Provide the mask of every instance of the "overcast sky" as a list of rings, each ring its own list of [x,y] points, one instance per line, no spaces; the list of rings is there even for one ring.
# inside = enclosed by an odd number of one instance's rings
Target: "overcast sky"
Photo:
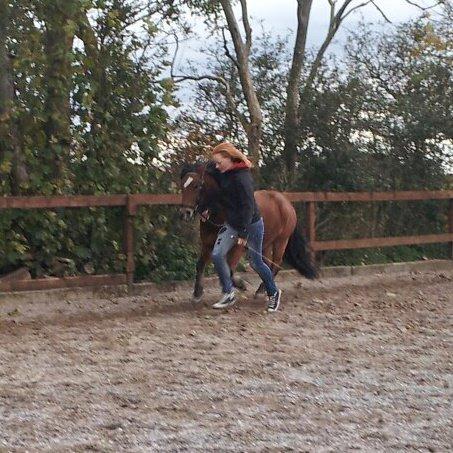
[[[295,33],[297,22],[297,0],[248,0],[249,13],[253,25],[263,21],[266,30],[273,30],[275,34],[286,35],[290,32]],[[324,39],[327,31],[330,8],[327,0],[314,0],[311,12],[307,39],[308,47],[318,47]],[[421,14],[421,10],[403,0],[376,0],[376,2],[393,24],[397,24],[415,18]],[[368,22],[384,22],[382,15],[371,5],[367,5],[348,16],[338,32],[332,47],[338,49],[350,30],[362,19]],[[183,63],[183,59],[192,58],[198,59],[195,55],[196,49],[204,45],[203,38],[199,38],[184,45],[178,59],[178,63]],[[201,37],[206,32],[205,25],[199,21],[195,27]],[[423,7],[432,5],[436,0],[414,0]],[[364,0],[353,0],[349,8],[361,4]],[[240,8],[236,7],[236,17],[240,20]],[[337,0],[338,5],[342,4],[344,0]]]
[[[296,19],[297,4],[296,0],[249,0],[249,13],[256,20],[263,19],[268,27],[270,27],[279,33],[283,33],[288,30],[296,30]],[[327,29],[328,24],[330,7],[327,0],[313,0],[313,4],[310,17],[310,23],[308,41],[310,45],[314,45],[319,44],[324,37]],[[392,22],[396,23],[408,20],[417,17],[421,11],[416,7],[409,4],[403,0],[376,0],[376,4],[383,10],[386,15]],[[383,21],[382,16],[375,7],[370,4],[349,15],[344,24],[348,27],[354,26],[362,17],[367,21]],[[434,1],[418,0],[418,3],[423,6],[433,5]],[[351,3],[350,7],[363,3],[363,0],[356,0]],[[344,1],[338,0],[336,4],[341,5]]]
[[[297,0],[248,0],[248,8],[253,28],[257,31],[257,24],[262,21],[266,30],[275,32],[276,35],[282,35],[294,34],[297,26]],[[176,73],[184,73],[185,62],[190,61],[202,66],[206,58],[199,49],[205,47],[208,43],[206,38],[203,37],[207,35],[206,27],[199,19],[195,19],[193,25],[198,37],[182,44],[176,60]],[[314,0],[310,16],[307,44],[307,48],[318,49],[326,36],[330,14],[329,0]],[[374,6],[367,5],[348,16],[341,26],[327,52],[340,52],[348,32],[353,29],[361,21],[385,24],[382,16]],[[413,19],[421,15],[422,11],[404,0],[376,0],[376,3],[394,25]],[[413,0],[423,7],[431,6],[436,0]],[[183,100],[186,100],[190,91],[190,86],[181,86]],[[353,0],[349,8],[361,4],[365,0]],[[238,5],[235,10],[238,22],[242,14]],[[337,0],[338,5],[342,4],[344,0]],[[255,36],[259,32],[255,31]]]

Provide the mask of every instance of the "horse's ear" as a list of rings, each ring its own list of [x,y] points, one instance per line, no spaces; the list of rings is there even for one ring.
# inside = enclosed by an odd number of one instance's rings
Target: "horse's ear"
[[[209,161],[206,167],[208,173],[215,177],[221,175],[221,172],[217,169],[216,164],[217,163],[213,161]]]
[[[194,170],[194,164],[184,163],[181,169],[180,175],[180,179],[184,178],[184,177],[187,173],[195,171]]]
[[[210,174],[216,173],[217,171],[215,162],[211,160],[212,161],[208,161],[206,165],[206,171]]]
[[[200,174],[203,173],[204,169],[204,165],[200,163],[196,163],[194,166],[194,167],[193,171]]]
[[[209,161],[206,165],[206,172],[213,177],[217,184],[220,184],[220,180],[222,175],[220,171],[216,168],[216,163],[213,161]]]
[[[182,179],[187,173],[191,172],[195,172],[200,174],[207,170],[209,173],[218,171],[215,168],[215,163],[211,161],[207,163],[204,161],[197,161],[196,163],[192,164],[188,163],[184,163],[182,167],[181,166],[180,178]],[[209,170],[207,166],[211,164],[213,165],[212,170]]]

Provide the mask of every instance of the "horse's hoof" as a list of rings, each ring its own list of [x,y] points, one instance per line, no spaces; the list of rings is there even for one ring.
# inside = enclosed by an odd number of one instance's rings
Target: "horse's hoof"
[[[196,305],[200,303],[202,299],[202,296],[197,296],[199,297],[193,296],[191,300],[192,304]]]

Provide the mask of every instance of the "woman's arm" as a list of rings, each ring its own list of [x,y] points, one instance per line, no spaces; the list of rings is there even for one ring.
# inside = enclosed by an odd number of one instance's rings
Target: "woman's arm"
[[[236,225],[232,225],[238,232],[239,238],[247,238],[247,228],[250,224],[253,217],[254,209],[254,192],[252,182],[248,183],[249,182],[239,178],[236,185],[236,189],[238,204],[238,209],[236,217]]]

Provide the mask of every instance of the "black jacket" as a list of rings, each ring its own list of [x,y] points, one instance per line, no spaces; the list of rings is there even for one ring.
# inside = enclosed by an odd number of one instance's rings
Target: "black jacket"
[[[251,224],[259,220],[261,216],[254,197],[254,185],[252,176],[249,169],[243,168],[238,169],[233,169],[223,173],[218,172],[215,176],[220,188],[220,204],[225,210],[226,218],[226,222],[238,231],[238,236],[242,238],[247,238],[247,227]]]

